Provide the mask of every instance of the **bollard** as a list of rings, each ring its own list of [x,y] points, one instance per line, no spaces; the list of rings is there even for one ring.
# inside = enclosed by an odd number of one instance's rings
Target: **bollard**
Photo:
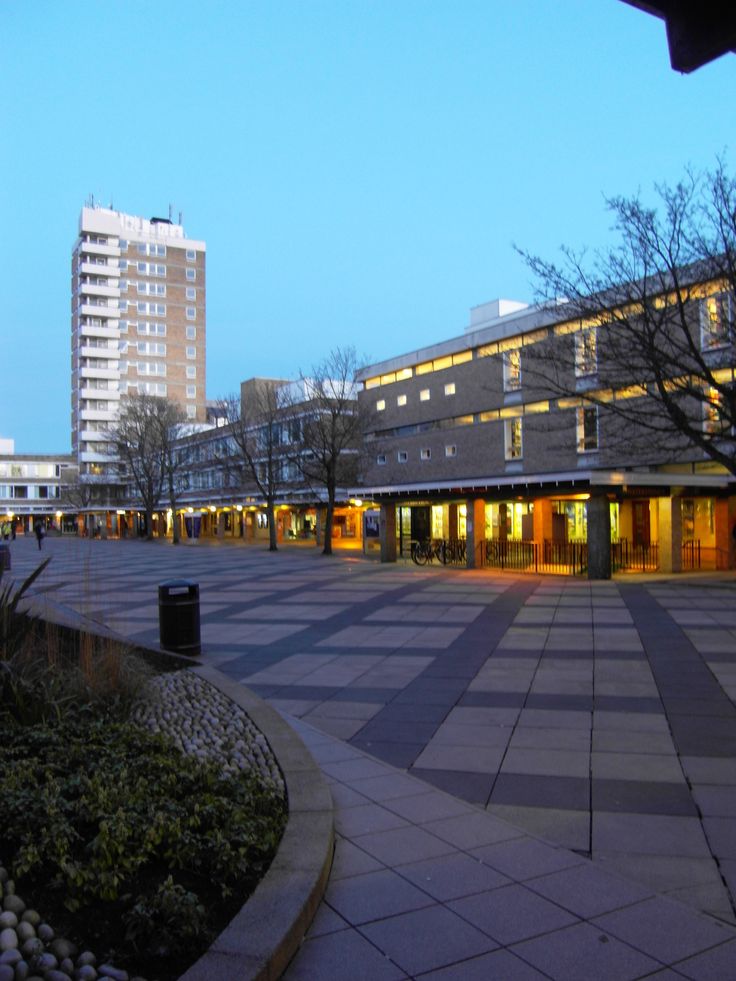
[[[172,580],[160,584],[158,588],[159,596],[159,610],[160,644],[164,649],[188,655],[199,655],[201,651],[200,630],[199,585],[185,580]]]

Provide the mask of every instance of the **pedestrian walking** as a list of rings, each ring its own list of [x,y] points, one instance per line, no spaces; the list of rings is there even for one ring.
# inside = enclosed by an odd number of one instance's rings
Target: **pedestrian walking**
[[[43,539],[45,535],[45,528],[42,522],[38,521],[34,526],[34,530],[37,540],[38,545],[38,549],[41,550],[42,546]]]

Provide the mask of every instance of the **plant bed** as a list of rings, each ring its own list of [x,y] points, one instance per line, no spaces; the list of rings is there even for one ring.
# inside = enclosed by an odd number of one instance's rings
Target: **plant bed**
[[[210,686],[186,672],[184,689],[169,675],[163,686],[152,668],[117,641],[56,627],[18,613],[18,600],[39,570],[16,593],[0,592],[0,726],[3,760],[0,776],[0,859],[14,882],[0,882],[0,899],[13,890],[62,936],[106,962],[150,979],[173,980],[198,958],[249,898],[274,856],[288,816],[283,783],[262,737],[244,730],[243,712],[228,702],[217,707],[215,697],[188,685]],[[218,711],[227,721],[216,727]]]
[[[6,729],[1,787],[0,832],[5,860],[26,903],[42,911],[55,930],[79,946],[94,949],[99,958],[149,978],[174,979],[200,954],[243,904],[265,871],[277,846],[286,819],[283,799],[253,774],[223,777],[216,764],[195,761],[181,753],[169,739],[109,718],[90,719],[83,712],[62,721]]]

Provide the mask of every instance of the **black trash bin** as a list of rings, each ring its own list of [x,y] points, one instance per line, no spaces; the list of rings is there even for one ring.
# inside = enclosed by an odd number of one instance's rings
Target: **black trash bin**
[[[201,654],[199,595],[199,584],[184,580],[172,580],[160,584],[158,588],[159,596],[159,609],[160,643],[162,648],[187,655],[197,655]]]

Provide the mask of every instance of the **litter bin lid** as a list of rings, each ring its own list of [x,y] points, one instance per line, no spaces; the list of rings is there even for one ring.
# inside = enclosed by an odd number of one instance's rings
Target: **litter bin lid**
[[[172,587],[176,588],[187,587],[193,586],[198,584],[188,580],[181,579],[179,580],[170,580],[159,584],[159,588],[166,587]]]

